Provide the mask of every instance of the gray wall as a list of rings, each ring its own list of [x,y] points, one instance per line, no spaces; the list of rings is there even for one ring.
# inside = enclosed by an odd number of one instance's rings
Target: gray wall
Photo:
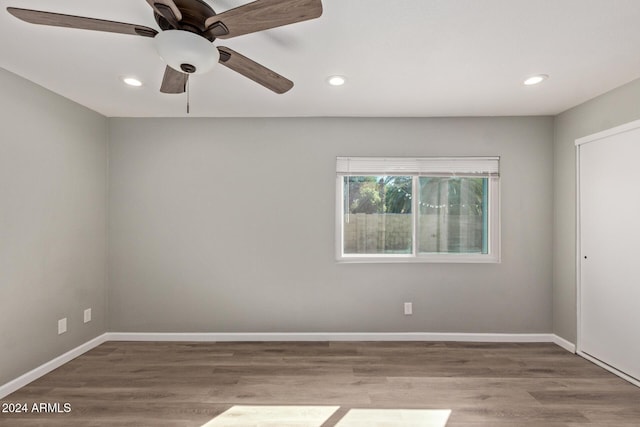
[[[106,185],[107,123],[105,118],[8,72],[0,68],[0,257],[0,385],[105,332]],[[59,336],[57,332],[57,320],[68,317],[68,332]],[[93,321],[83,325],[83,309],[93,308]]]
[[[640,79],[630,83],[573,108],[555,117],[554,165],[554,204],[553,279],[554,286],[553,297],[553,332],[571,342],[576,342],[577,332],[576,293],[576,156],[575,139],[582,137],[622,124],[635,120],[640,119]]]
[[[548,117],[510,118],[390,119],[369,118],[221,119],[110,119],[109,329],[113,331],[184,332],[396,332],[401,331],[456,332],[550,333],[552,329],[552,228],[553,119]],[[337,264],[334,255],[335,157],[343,155],[384,156],[495,155],[502,156],[502,264]],[[414,316],[402,315],[402,302],[414,302]]]

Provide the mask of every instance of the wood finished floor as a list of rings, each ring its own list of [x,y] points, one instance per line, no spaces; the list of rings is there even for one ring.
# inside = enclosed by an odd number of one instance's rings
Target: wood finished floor
[[[71,412],[67,414],[0,414],[0,426],[201,426],[233,405],[339,405],[340,409],[321,427],[333,427],[350,408],[452,409],[447,427],[472,427],[487,426],[510,427],[640,426],[640,389],[554,344],[508,344],[403,342],[186,343],[107,342],[4,398],[1,402],[41,403],[46,402],[71,403]]]

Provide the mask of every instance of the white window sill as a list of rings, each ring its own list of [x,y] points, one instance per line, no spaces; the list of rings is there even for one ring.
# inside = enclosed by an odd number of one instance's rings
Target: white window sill
[[[398,255],[394,256],[384,255],[360,255],[338,256],[336,262],[345,264],[352,263],[501,263],[499,255],[455,254],[430,254],[428,255],[415,256],[411,255]]]

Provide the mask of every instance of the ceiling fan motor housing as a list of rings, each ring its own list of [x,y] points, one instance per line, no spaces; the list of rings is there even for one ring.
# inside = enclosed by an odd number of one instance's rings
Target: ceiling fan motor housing
[[[210,5],[202,0],[172,0],[173,4],[181,11],[181,19],[177,20],[173,12],[160,2],[155,2],[156,13],[154,13],[154,17],[160,28],[164,31],[174,29],[179,29],[192,32],[203,36],[211,41],[215,39],[213,35],[209,33],[205,27],[205,21],[208,18],[217,14]],[[164,12],[162,15],[157,13],[158,10]]]

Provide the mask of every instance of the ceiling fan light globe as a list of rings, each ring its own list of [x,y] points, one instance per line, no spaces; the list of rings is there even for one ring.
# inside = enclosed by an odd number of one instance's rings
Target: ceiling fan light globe
[[[184,72],[185,64],[193,66],[196,69],[191,74],[202,74],[211,71],[219,61],[219,53],[217,48],[208,40],[196,34],[182,30],[166,30],[156,35],[154,39],[154,43],[156,50],[162,59],[173,69],[180,72]]]

